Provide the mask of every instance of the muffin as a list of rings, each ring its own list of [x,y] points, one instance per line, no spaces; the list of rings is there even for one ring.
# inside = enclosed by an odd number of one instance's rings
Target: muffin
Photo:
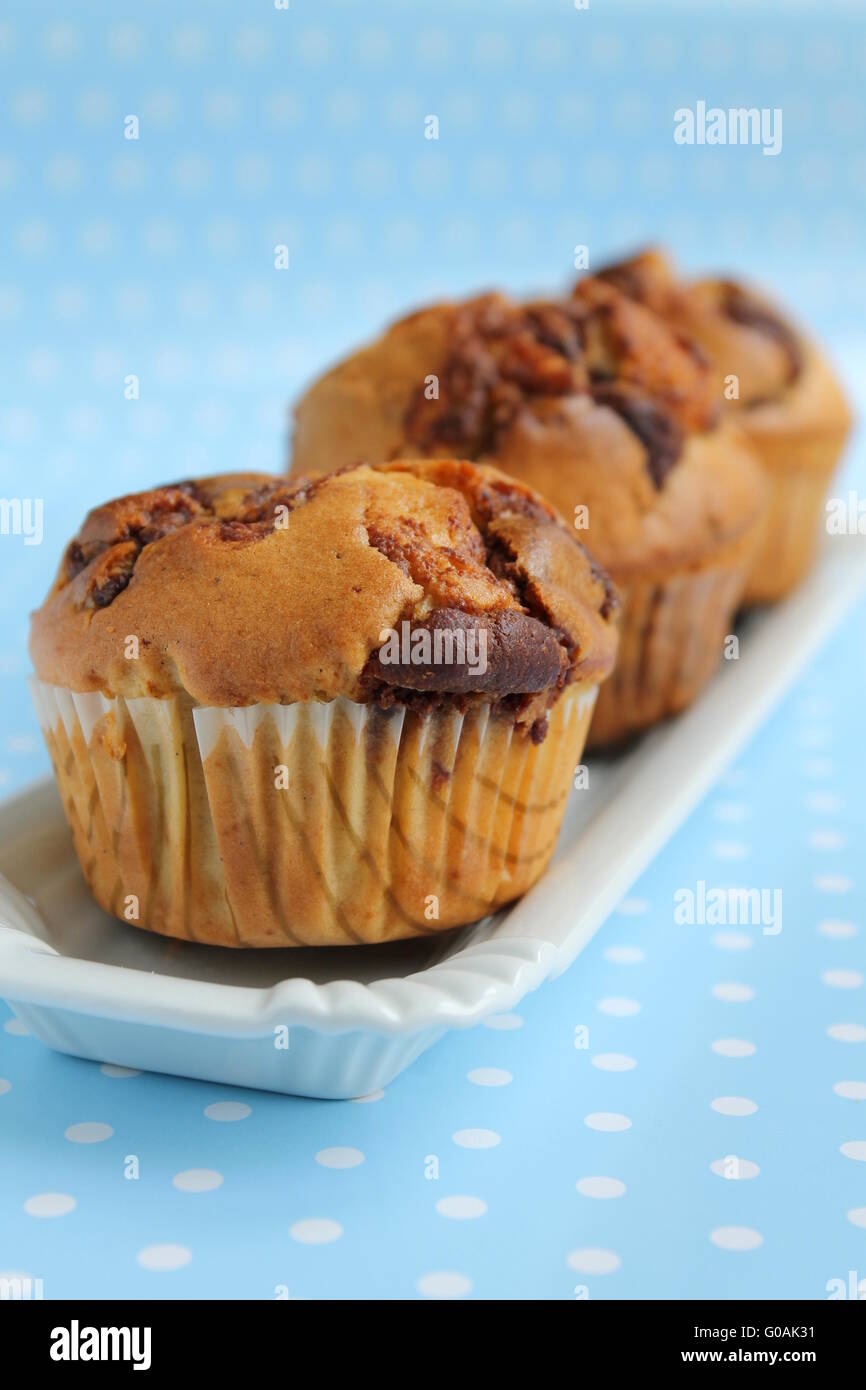
[[[541,874],[552,854],[598,687],[615,662],[615,600],[610,583],[545,501],[493,469],[447,459],[356,467],[309,482],[248,473],[201,479],[120,498],[92,511],[67,549],[49,596],[31,620],[34,695],[82,870],[98,905],[126,922],[168,936],[225,947],[371,944],[430,933],[474,921],[523,893]]]
[[[614,676],[601,689],[589,740],[595,746],[615,743],[688,705],[711,676],[723,654],[723,643],[739,603],[764,515],[765,490],[759,469],[733,424],[721,421],[705,355],[649,311],[601,280],[586,279],[571,300],[518,304],[498,293],[416,312],[319,379],[299,402],[295,417],[293,467],[301,472],[325,470],[368,457],[457,454],[496,465],[548,498],[611,575],[623,596],[619,658]]]
[[[672,266],[659,252],[649,251],[600,272],[603,278],[665,318],[674,327],[690,335],[706,353],[711,366],[716,397],[737,420],[764,469],[771,490],[764,538],[757,550],[743,599],[748,604],[780,599],[802,579],[812,564],[825,493],[849,431],[850,416],[840,385],[818,348],[779,314],[778,310],[758,293],[730,280],[706,279],[687,284],[676,279]]]

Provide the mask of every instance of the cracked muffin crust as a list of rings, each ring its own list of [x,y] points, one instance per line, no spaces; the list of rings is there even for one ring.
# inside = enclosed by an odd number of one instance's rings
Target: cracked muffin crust
[[[597,278],[632,298],[681,332],[689,334],[700,345],[712,373],[714,398],[720,403],[749,409],[779,397],[800,377],[804,366],[805,346],[794,329],[769,302],[753,290],[727,279],[708,279],[687,283],[677,280],[673,266],[660,251],[649,250],[600,271]],[[739,377],[739,396],[734,400],[725,396],[725,380],[731,373]],[[574,291],[580,293],[580,282]]]
[[[121,498],[93,510],[67,548],[51,594],[32,619],[31,656],[40,679],[74,690],[162,697],[183,691],[198,704],[226,706],[345,698],[391,704],[398,698],[485,697],[504,704],[518,722],[534,722],[568,682],[603,678],[612,667],[615,647],[613,587],[546,502],[495,470],[449,460],[419,460],[350,468],[312,481],[252,474],[188,481]],[[475,675],[453,664],[382,664],[378,659],[382,629],[399,629],[404,622],[413,630],[484,630],[487,647],[486,670]],[[137,638],[137,657],[127,658],[127,638]]]
[[[501,467],[509,476],[542,493],[608,571],[624,595],[619,664],[614,677],[601,690],[590,741],[611,743],[688,704],[716,668],[763,519],[766,495],[759,469],[734,425],[723,420],[709,359],[693,340],[610,282],[589,276],[570,298],[519,303],[494,293],[413,313],[321,377],[300,400],[295,413],[293,472],[318,472],[360,459],[387,458],[410,451],[432,456],[454,452]]]
[[[715,397],[742,431],[769,481],[769,503],[763,543],[756,551],[744,597],[746,602],[772,601],[785,595],[803,576],[811,565],[826,486],[843,448],[850,426],[850,414],[838,382],[818,348],[757,291],[729,279],[680,280],[668,258],[652,249],[600,271],[599,278],[632,298],[676,329],[694,337],[710,364]]]
[[[690,562],[753,528],[763,503],[760,484],[741,444],[719,425],[720,410],[708,358],[693,342],[611,284],[592,277],[580,283],[571,299],[517,303],[498,293],[423,310],[396,323],[377,341],[351,356],[315,382],[296,407],[292,472],[329,471],[346,463],[416,453],[430,455],[455,454],[494,464],[544,494],[570,523],[578,506],[589,507],[589,524],[581,539],[617,580],[636,567],[657,570]]]
[[[547,400],[581,394],[616,410],[647,446],[650,472],[659,487],[667,467],[675,462],[682,444],[682,430],[710,425],[715,411],[707,390],[708,374],[704,360],[623,296],[598,281],[586,281],[571,303],[540,302],[519,306],[510,304],[501,296],[490,296],[456,310],[451,339],[436,399],[429,399],[424,385],[417,386],[405,420],[407,437],[423,453],[437,453],[445,446],[466,457],[494,456],[511,426],[522,413]],[[656,432],[667,432],[670,436],[665,467],[660,467],[653,444]],[[659,422],[641,427],[641,413]]]
[[[118,499],[91,512],[63,557],[57,579],[31,627],[36,702],[81,867],[98,904],[144,930],[210,944],[264,947],[360,944],[428,934],[476,920],[523,893],[542,873],[553,851],[600,682],[612,668],[616,645],[616,598],[607,578],[541,497],[494,469],[442,458],[356,466],[310,480],[243,474],[195,480]]]

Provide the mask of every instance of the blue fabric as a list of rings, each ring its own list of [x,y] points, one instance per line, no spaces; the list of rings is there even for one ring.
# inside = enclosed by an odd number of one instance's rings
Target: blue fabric
[[[7,792],[48,769],[26,690],[26,612],[43,598],[63,544],[88,506],[123,491],[205,470],[280,466],[288,398],[327,361],[412,303],[489,283],[528,289],[568,280],[575,244],[588,243],[592,262],[647,239],[669,241],[689,267],[733,266],[768,282],[827,337],[856,395],[863,365],[863,40],[857,5],[666,5],[504,3],[248,6],[155,3],[132,9],[12,0],[0,22],[0,315],[7,351],[0,388],[0,493],[44,499],[44,542],[0,536],[0,777]],[[519,1008],[519,1025],[451,1035],[368,1104],[308,1102],[149,1075],[120,1076],[51,1052],[16,1028],[0,1034],[0,1268],[42,1278],[46,1297],[504,1296],[589,1297],[827,1296],[828,1281],[866,1278],[866,1073],[863,694],[866,609],[861,607],[572,968]],[[783,108],[783,153],[674,145],[673,109],[698,102]],[[677,925],[673,894],[702,880],[782,890],[782,932]],[[854,448],[840,491],[863,482],[863,453]],[[480,1086],[468,1076],[489,1067],[511,1075],[507,1085]],[[602,1070],[592,1061],[611,1053],[634,1060],[631,1070]],[[735,1155],[741,1178],[719,1176],[710,1165]],[[626,1128],[590,1128],[595,1115],[626,1116]],[[424,116],[439,115],[440,140],[424,141]],[[140,118],[139,141],[123,139],[128,114]],[[139,376],[140,400],[123,398],[128,375]],[[290,250],[289,270],[273,269],[279,244]]]

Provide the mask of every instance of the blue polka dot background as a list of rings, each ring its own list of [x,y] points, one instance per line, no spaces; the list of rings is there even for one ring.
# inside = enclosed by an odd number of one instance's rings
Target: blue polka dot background
[[[88,507],[115,494],[205,471],[283,466],[291,396],[320,368],[410,306],[488,285],[528,292],[569,282],[580,244],[595,264],[650,240],[668,244],[688,271],[729,269],[764,283],[827,343],[855,402],[864,398],[866,41],[859,4],[634,4],[613,0],[422,4],[303,0],[121,7],[95,0],[84,11],[50,0],[10,0],[0,18],[0,331],[7,346],[0,384],[0,495],[43,500],[40,543],[5,526],[0,539],[0,792],[9,793],[49,770],[25,685],[27,612],[43,599],[63,545]],[[866,996],[862,694],[866,672],[866,608],[859,609],[570,970],[487,1027],[450,1035],[387,1089],[358,1103],[310,1102],[133,1072],[50,1053],[0,1004],[0,1271],[39,1279],[45,1297],[826,1297],[837,1287],[866,1292]],[[670,907],[678,885],[698,880],[780,885],[786,909],[781,933],[677,924]],[[673,112],[698,103],[782,110],[783,147],[677,145]],[[834,493],[864,488],[863,450],[856,439]]]

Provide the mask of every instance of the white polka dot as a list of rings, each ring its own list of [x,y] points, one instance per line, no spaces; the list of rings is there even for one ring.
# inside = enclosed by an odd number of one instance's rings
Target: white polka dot
[[[498,1146],[501,1141],[501,1136],[495,1131],[481,1128],[457,1130],[452,1136],[452,1141],[460,1147],[468,1149],[486,1149]]]
[[[813,880],[813,886],[820,891],[835,894],[842,894],[851,891],[854,885],[851,879],[842,875],[818,875]]]
[[[523,1018],[516,1014],[510,1013],[508,1014],[494,1015],[482,1020],[485,1027],[497,1031],[509,1031],[516,1030],[522,1027],[524,1023]]]
[[[624,1114],[613,1112],[593,1112],[584,1117],[584,1124],[592,1130],[611,1133],[624,1131],[632,1127],[632,1120]]]
[[[384,1090],[379,1089],[363,1096],[352,1098],[353,1103],[364,1104],[378,1102],[384,1098]]]
[[[423,1296],[433,1299],[449,1299],[462,1297],[471,1292],[472,1286],[471,1280],[461,1273],[453,1271],[436,1271],[423,1275],[418,1279],[416,1287]]]
[[[833,711],[833,706],[824,694],[815,692],[810,694],[804,694],[803,698],[798,702],[798,714],[805,719],[817,719],[830,717]]]
[[[597,1006],[600,1012],[613,1017],[627,1017],[639,1014],[641,1006],[636,1000],[626,997],[605,997],[599,1001]]]
[[[269,44],[267,32],[258,28],[248,27],[239,31],[235,39],[234,49],[237,54],[243,62],[253,64],[259,63],[267,53]],[[301,35],[301,49],[306,57],[309,30]],[[327,36],[321,35],[325,40],[327,45]]]
[[[576,1184],[577,1191],[583,1196],[596,1199],[610,1199],[622,1196],[626,1191],[626,1185],[620,1180],[606,1176],[588,1176],[578,1180]]]
[[[208,48],[208,40],[206,34],[200,29],[193,26],[186,26],[174,32],[171,45],[172,51],[177,59],[182,62],[195,62],[200,60],[206,55]]]
[[[487,1087],[496,1087],[510,1084],[513,1079],[512,1074],[506,1070],[492,1067],[473,1068],[467,1075],[470,1084]]]
[[[222,1122],[231,1122],[243,1120],[251,1114],[251,1107],[245,1103],[230,1101],[212,1103],[205,1108],[204,1113],[206,1117],[212,1120]]]
[[[725,1003],[743,1003],[751,1001],[756,996],[753,988],[742,983],[736,982],[721,982],[713,986],[712,993],[715,998]]]
[[[18,1017],[7,1020],[4,1024],[4,1031],[8,1034],[14,1036],[30,1036],[29,1030],[23,1022]]]
[[[45,92],[36,88],[20,90],[12,95],[10,105],[13,116],[17,123],[26,126],[32,126],[43,120],[48,112],[49,104]]]
[[[857,928],[853,923],[842,920],[825,920],[819,924],[818,931],[826,937],[833,939],[848,939],[857,934]]]
[[[808,776],[815,778],[830,778],[836,773],[836,767],[832,760],[825,757],[818,757],[807,760],[805,764],[805,770]]]
[[[337,1221],[326,1218],[309,1218],[292,1223],[289,1233],[293,1240],[303,1244],[323,1244],[335,1241],[343,1235],[343,1228]]]
[[[218,1171],[206,1168],[184,1170],[175,1174],[172,1180],[173,1186],[179,1190],[190,1193],[199,1193],[213,1190],[221,1186],[224,1180],[222,1174]]]
[[[624,1072],[635,1068],[637,1064],[636,1060],[627,1054],[617,1053],[602,1053],[595,1056],[591,1059],[592,1065],[601,1070],[611,1072]]]
[[[8,1080],[4,1078],[0,1078],[0,1095],[3,1095],[9,1092],[12,1088],[12,1083]]]
[[[821,976],[822,982],[829,987],[843,989],[852,989],[859,988],[863,983],[863,976],[858,971],[843,969],[832,969],[822,972]]]
[[[645,959],[645,952],[639,947],[631,945],[617,945],[605,948],[604,957],[609,963],[628,965],[640,963]]]
[[[24,408],[12,407],[3,411],[0,421],[0,432],[5,440],[11,444],[21,444],[30,442],[37,436],[39,426],[38,419],[34,411]]]
[[[711,1103],[711,1107],[715,1112],[725,1116],[748,1116],[757,1112],[758,1108],[757,1104],[749,1098],[734,1096],[722,1096],[714,1099]]]
[[[136,1261],[142,1268],[155,1272],[166,1272],[180,1269],[189,1263],[192,1257],[190,1250],[178,1244],[166,1243],[148,1246],[139,1251],[136,1257]]]
[[[759,1175],[760,1169],[755,1162],[732,1155],[714,1160],[710,1166],[712,1172],[728,1181],[752,1180]]]
[[[763,1242],[763,1237],[756,1230],[747,1227],[727,1226],[717,1228],[711,1232],[710,1239],[718,1248],[728,1251],[745,1252],[757,1249]]]
[[[847,1158],[859,1162],[866,1162],[866,1140],[853,1140],[843,1143],[840,1147],[840,1153]]]
[[[235,93],[229,90],[214,90],[206,94],[203,103],[203,114],[207,123],[218,128],[228,129],[236,124],[239,112],[239,106],[238,99]]]
[[[72,284],[59,286],[53,297],[55,312],[63,319],[75,319],[85,313],[88,307],[88,296],[81,286]]]
[[[820,749],[828,747],[832,741],[829,729],[817,728],[805,729],[799,734],[798,739],[799,746],[805,749]]]
[[[463,1195],[454,1195],[439,1199],[436,1203],[436,1209],[439,1214],[447,1218],[458,1220],[473,1219],[481,1216],[487,1212],[487,1204],[481,1199],[476,1197]]]
[[[751,814],[748,806],[742,803],[728,802],[716,805],[714,809],[715,818],[726,823],[740,823],[747,819]]]
[[[333,1169],[345,1169],[358,1166],[366,1160],[362,1151],[351,1147],[332,1147],[319,1150],[315,1156],[317,1163],[326,1168]]]
[[[809,837],[809,845],[812,849],[831,852],[840,851],[848,846],[848,837],[840,832],[831,830],[818,830],[811,833]]]
[[[11,321],[17,317],[21,310],[23,299],[18,289],[10,286],[0,284],[0,321]]]
[[[79,1122],[68,1127],[65,1131],[65,1138],[71,1142],[79,1144],[90,1144],[102,1142],[112,1137],[114,1133],[113,1128],[107,1124],[99,1122]]]
[[[134,59],[140,55],[144,46],[144,36],[141,30],[132,24],[125,24],[114,27],[108,34],[108,47],[113,57],[119,61],[130,60]]]
[[[76,55],[80,49],[80,37],[74,26],[57,23],[47,28],[43,36],[43,41],[47,55],[55,60],[64,61]]]
[[[45,384],[55,380],[60,373],[60,356],[51,349],[40,348],[28,354],[25,363],[25,369],[31,379],[41,384]]]
[[[756,1048],[754,1044],[746,1040],[731,1038],[715,1040],[712,1044],[713,1051],[722,1056],[730,1058],[744,1058],[754,1055]]]
[[[834,814],[841,810],[843,804],[841,798],[833,793],[817,791],[807,795],[804,799],[804,803],[807,809],[820,814]]]
[[[834,1040],[849,1043],[860,1043],[866,1041],[866,1026],[855,1023],[838,1023],[827,1028],[827,1035]]]
[[[728,841],[718,841],[713,844],[712,851],[715,857],[727,861],[735,861],[745,859],[751,852],[749,846],[742,842]]]
[[[24,1204],[24,1209],[29,1215],[37,1217],[58,1217],[69,1213],[76,1207],[76,1199],[67,1194],[55,1192],[48,1192],[35,1195],[27,1199]]]
[[[734,931],[716,932],[712,939],[714,945],[720,949],[735,951],[750,949],[753,944],[753,940],[747,933]]]
[[[579,1273],[589,1275],[601,1275],[615,1272],[620,1266],[621,1262],[620,1257],[612,1251],[606,1249],[589,1247],[574,1250],[567,1255],[567,1262],[569,1267]]]
[[[841,1081],[834,1084],[833,1091],[840,1097],[856,1101],[866,1101],[866,1081],[851,1080],[853,1081]]]
[[[644,899],[636,897],[630,897],[623,900],[616,909],[619,914],[630,917],[644,915],[649,912],[650,905],[648,901]]]
[[[719,784],[731,788],[737,788],[743,786],[747,780],[746,775],[744,770],[739,768],[731,768],[719,778]]]
[[[847,1213],[847,1220],[852,1224],[860,1228],[866,1229],[866,1207],[850,1209]]]

